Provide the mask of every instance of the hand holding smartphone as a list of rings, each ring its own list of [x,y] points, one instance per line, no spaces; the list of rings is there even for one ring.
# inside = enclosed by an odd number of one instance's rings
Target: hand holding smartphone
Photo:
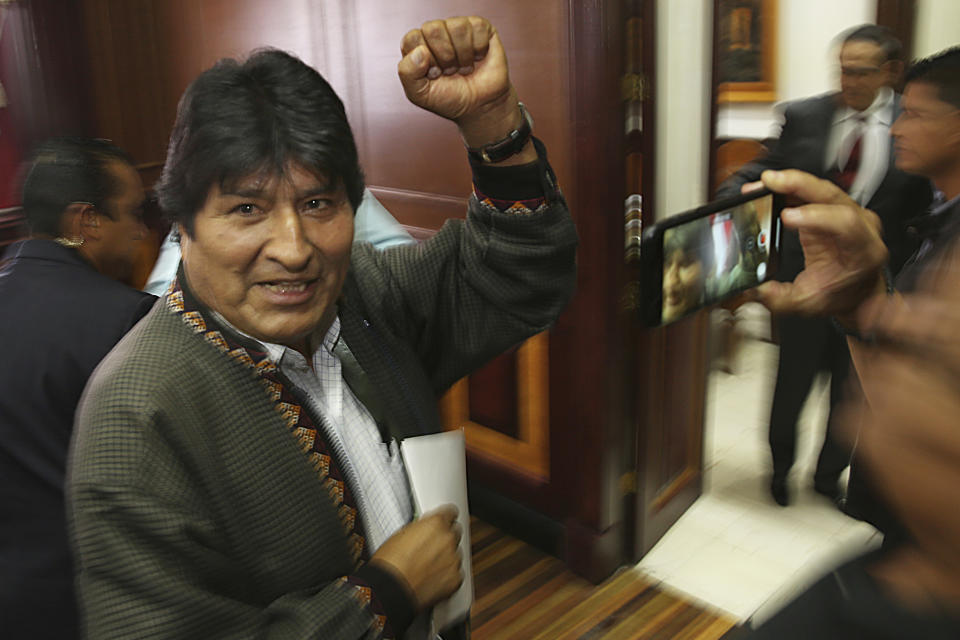
[[[642,319],[649,327],[667,324],[687,316],[702,308],[722,301],[772,278],[775,272],[779,245],[781,197],[765,188],[754,192],[717,201],[671,217],[646,230],[641,238]]]

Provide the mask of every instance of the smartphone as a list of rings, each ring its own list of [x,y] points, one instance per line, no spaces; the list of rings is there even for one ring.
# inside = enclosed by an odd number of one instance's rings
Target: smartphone
[[[780,211],[783,205],[782,197],[766,189],[711,202],[696,209],[672,216],[643,231],[640,250],[641,274],[641,300],[640,311],[644,324],[651,326],[665,325],[687,316],[702,308],[720,302],[770,279],[776,274],[780,236]]]

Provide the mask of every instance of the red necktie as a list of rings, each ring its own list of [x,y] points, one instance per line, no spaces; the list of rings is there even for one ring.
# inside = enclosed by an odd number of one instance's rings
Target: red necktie
[[[856,178],[859,169],[864,128],[864,121],[859,118],[852,135],[856,136],[850,150],[846,161],[842,168],[837,166],[831,171],[830,180],[842,188],[845,192],[849,192]]]

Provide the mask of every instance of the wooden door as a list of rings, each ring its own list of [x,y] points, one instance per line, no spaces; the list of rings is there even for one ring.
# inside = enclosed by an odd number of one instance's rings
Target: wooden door
[[[655,198],[655,139],[657,115],[654,97],[659,86],[655,66],[657,29],[656,3],[651,0],[629,0],[626,4],[626,65],[623,85],[627,114],[627,190],[631,195],[626,206],[624,224],[627,272],[624,302],[629,318],[625,340],[630,359],[626,374],[628,431],[624,439],[629,450],[621,486],[627,502],[626,558],[636,561],[649,551],[701,493],[703,427],[707,374],[707,316],[704,312],[666,328],[645,329],[636,319],[642,293],[639,288],[639,239],[644,227],[654,224]]]

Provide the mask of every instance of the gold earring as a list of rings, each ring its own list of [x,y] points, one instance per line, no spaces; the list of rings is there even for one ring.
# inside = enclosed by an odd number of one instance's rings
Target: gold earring
[[[84,238],[80,236],[73,238],[59,237],[54,240],[62,246],[69,248],[78,248],[84,244]]]

